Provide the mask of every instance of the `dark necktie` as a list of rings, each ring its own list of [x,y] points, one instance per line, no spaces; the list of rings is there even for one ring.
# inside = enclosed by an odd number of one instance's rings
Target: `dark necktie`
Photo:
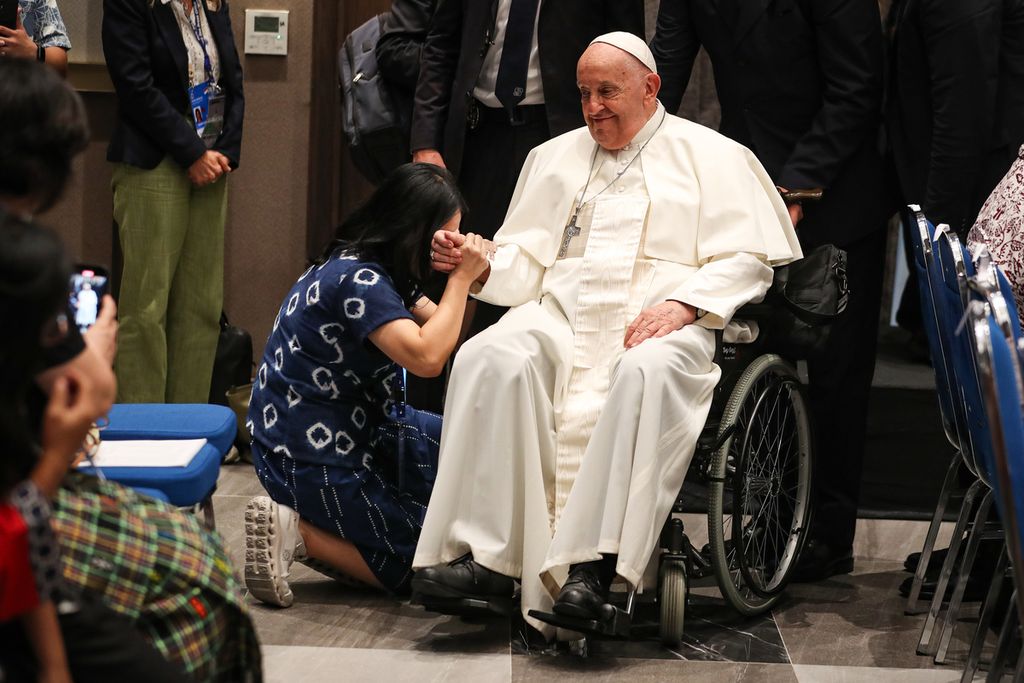
[[[505,108],[511,110],[519,104],[525,96],[529,60],[539,0],[511,0],[508,19],[506,24],[502,51],[495,86],[495,95]]]

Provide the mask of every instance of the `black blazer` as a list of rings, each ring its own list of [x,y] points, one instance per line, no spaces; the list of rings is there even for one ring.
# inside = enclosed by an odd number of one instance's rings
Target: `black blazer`
[[[119,117],[108,148],[107,159],[113,162],[123,162],[146,170],[154,168],[168,155],[185,170],[207,150],[191,122],[188,88],[188,57],[178,24],[170,5],[156,0],[150,8],[149,0],[104,0],[102,39],[106,63],[119,100]],[[242,71],[232,33],[227,0],[222,0],[219,11],[208,11],[205,0],[196,0],[204,9],[220,59],[221,85],[226,96],[224,129],[213,148],[226,156],[234,169],[239,165],[244,109]]]
[[[791,189],[825,189],[821,203],[805,203],[800,232],[805,247],[828,242],[844,246],[884,226],[887,201],[883,200],[882,158],[878,146],[883,86],[883,40],[881,20],[876,0],[735,0],[740,9],[731,23],[719,13],[719,0],[662,0],[652,47],[663,82],[660,99],[670,111],[677,111],[700,46],[710,54],[722,113],[720,132],[753,150],[777,185]]]
[[[456,173],[460,167],[466,127],[466,112],[488,48],[497,0],[440,0],[422,55],[422,65],[416,92],[410,149],[436,149],[442,152],[446,165]],[[575,76],[577,61],[592,39],[606,32],[621,30],[644,36],[644,0],[541,0],[538,23],[538,48],[549,132],[554,136],[582,126],[584,122]]]
[[[437,0],[393,0],[390,12],[383,28],[375,50],[375,54],[381,74],[394,86],[411,95],[415,90],[420,70],[422,46],[429,32]]]
[[[893,25],[892,66],[887,119],[894,160],[906,203],[918,203],[932,222],[948,224],[963,235],[972,225],[985,199],[1009,168],[1024,140],[1024,0],[911,0],[894,4],[890,21]]]

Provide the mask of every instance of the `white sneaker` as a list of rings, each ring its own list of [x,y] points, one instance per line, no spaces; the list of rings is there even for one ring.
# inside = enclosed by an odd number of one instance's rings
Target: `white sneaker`
[[[300,516],[289,507],[277,503],[265,496],[256,496],[248,502],[245,515],[245,566],[244,575],[246,586],[252,595],[263,602],[283,607],[291,606],[294,597],[287,581],[293,561],[306,555],[298,526]]]

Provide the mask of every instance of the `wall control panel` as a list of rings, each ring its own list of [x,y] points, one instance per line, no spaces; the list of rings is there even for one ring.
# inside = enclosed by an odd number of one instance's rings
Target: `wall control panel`
[[[245,41],[244,50],[245,54],[256,54],[286,56],[288,52],[288,24],[289,10],[275,10],[247,9],[245,13],[246,17]]]

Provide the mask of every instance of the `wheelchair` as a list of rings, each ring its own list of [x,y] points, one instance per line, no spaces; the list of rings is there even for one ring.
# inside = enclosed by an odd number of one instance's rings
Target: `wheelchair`
[[[808,536],[811,512],[812,438],[808,399],[794,364],[771,352],[760,338],[748,343],[726,343],[717,331],[715,361],[723,373],[714,393],[709,417],[703,429],[682,488],[661,533],[657,588],[660,640],[671,647],[682,639],[690,583],[713,576],[725,601],[746,617],[765,613],[779,601]],[[636,636],[633,622],[637,600],[637,589],[630,588],[623,601],[614,599],[602,607],[600,619],[590,620],[531,609],[528,615],[553,626],[599,638],[628,638]],[[516,608],[511,600],[439,599],[423,597],[420,603],[429,610],[465,616],[508,615]],[[694,486],[703,490],[701,506],[707,513],[709,544],[698,550],[691,545],[678,514],[691,511]],[[736,318],[761,321],[772,314],[769,305],[757,304],[745,306]]]
[[[724,600],[744,616],[756,616],[769,610],[779,601],[806,542],[811,522],[812,458],[813,443],[808,399],[794,364],[767,350],[762,340],[745,343],[725,343],[718,332],[715,360],[723,374],[716,388],[709,417],[703,429],[682,489],[661,532],[657,588],[658,634],[663,645],[674,646],[682,639],[690,583],[713,575]],[[599,620],[580,619],[531,609],[530,616],[557,627],[601,638],[631,638],[637,591],[632,587],[625,595],[625,604],[606,603]],[[693,548],[678,515],[693,509],[693,488],[705,491],[709,543],[700,549]],[[757,306],[744,307],[745,319],[757,319],[771,313]]]

